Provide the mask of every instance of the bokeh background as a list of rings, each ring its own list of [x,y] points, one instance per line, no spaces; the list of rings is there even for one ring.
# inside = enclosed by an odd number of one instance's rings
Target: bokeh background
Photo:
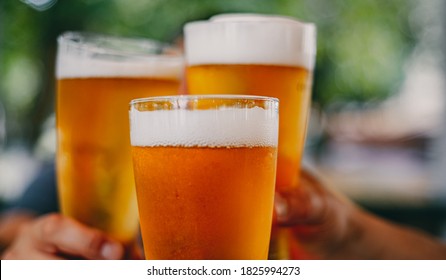
[[[224,0],[75,0],[1,0],[0,5],[0,209],[22,194],[28,184],[45,165],[53,161],[55,148],[54,89],[54,66],[57,36],[68,30],[81,30],[125,36],[137,36],[172,42],[180,38],[183,24],[189,21],[204,19],[219,13],[243,12],[285,15],[316,23],[318,30],[318,49],[313,92],[313,103],[304,162],[321,173],[332,186],[370,210],[389,219],[418,227],[446,240],[446,127],[445,106],[446,80],[444,57],[446,53],[446,5],[444,0],[381,0]]]

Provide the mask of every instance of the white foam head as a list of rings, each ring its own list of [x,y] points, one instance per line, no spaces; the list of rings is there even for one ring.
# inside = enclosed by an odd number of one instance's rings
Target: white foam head
[[[173,79],[177,79],[181,76],[184,63],[182,55],[173,48],[168,48],[164,45],[158,42],[146,39],[127,38],[72,32],[62,34],[58,39],[58,49],[56,67],[56,78],[63,78],[110,77],[153,77]],[[171,50],[171,54],[159,54],[159,51]]]
[[[186,24],[184,28],[185,40],[186,64],[191,65],[218,64],[257,64],[298,66],[310,69],[314,68],[316,49],[316,28],[314,24],[301,22],[289,17],[249,14],[224,14],[215,16],[206,21],[199,21]]]
[[[130,114],[131,145],[136,146],[146,146],[151,147],[155,146],[218,147],[231,147],[260,146],[277,147],[278,135],[278,115],[277,108],[267,108],[253,107],[248,109],[232,108],[201,110],[190,110],[184,109],[145,111],[139,111],[131,105]]]

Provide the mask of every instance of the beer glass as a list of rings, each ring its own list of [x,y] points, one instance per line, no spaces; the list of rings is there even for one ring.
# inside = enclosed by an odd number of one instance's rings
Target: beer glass
[[[133,99],[142,97],[177,94],[179,87],[179,80],[183,65],[182,55],[176,54],[174,49],[154,41],[143,39],[134,39],[75,32],[68,32],[58,37],[57,71],[57,182],[62,213],[88,225],[102,230],[118,240],[127,244],[132,242],[138,229],[137,207],[132,167],[128,117],[128,103]]]
[[[305,137],[311,92],[313,71],[316,49],[316,30],[313,24],[300,22],[292,18],[284,17],[249,14],[228,14],[215,16],[207,21],[199,21],[186,24],[184,30],[187,71],[186,72],[188,90],[189,94],[222,94],[227,93],[265,95],[270,95],[279,99],[281,103],[280,108],[278,157],[276,189],[284,189],[296,187],[299,179],[299,172]],[[270,250],[272,258],[286,259],[290,257],[285,239],[272,238],[272,246],[278,248]]]
[[[130,107],[131,141],[141,228],[145,254],[147,259],[267,259],[268,249],[272,219],[278,136],[278,100],[273,98],[246,96],[220,95],[158,97],[132,101]]]

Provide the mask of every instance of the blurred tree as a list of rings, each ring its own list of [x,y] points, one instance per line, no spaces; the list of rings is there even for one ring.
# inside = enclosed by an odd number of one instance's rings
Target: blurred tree
[[[180,34],[182,26],[185,22],[205,18],[218,13],[241,12],[279,14],[291,16],[316,23],[318,27],[318,52],[313,95],[313,100],[323,108],[338,102],[381,100],[392,94],[401,82],[405,60],[412,50],[416,41],[416,37],[411,29],[410,16],[413,9],[413,1],[399,0],[385,1],[325,0],[228,0],[224,1],[212,0],[100,0],[52,1],[51,5],[39,6],[43,1],[31,1],[1,0],[0,8],[0,102],[4,104],[7,118],[8,145],[22,144],[31,148],[39,135],[43,121],[54,111],[54,61],[57,35],[67,30],[86,30],[95,32],[129,36],[143,36],[165,41],[171,40]],[[24,3],[38,3],[28,5]]]

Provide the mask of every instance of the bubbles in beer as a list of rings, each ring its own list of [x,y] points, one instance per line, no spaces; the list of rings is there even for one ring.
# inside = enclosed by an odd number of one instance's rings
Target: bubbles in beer
[[[186,109],[167,111],[138,111],[132,107],[130,112],[131,126],[131,142],[133,146],[181,146],[222,147],[277,146],[277,137],[278,129],[276,113],[271,110],[264,109],[259,107],[244,109],[233,108],[214,110],[184,110]]]

